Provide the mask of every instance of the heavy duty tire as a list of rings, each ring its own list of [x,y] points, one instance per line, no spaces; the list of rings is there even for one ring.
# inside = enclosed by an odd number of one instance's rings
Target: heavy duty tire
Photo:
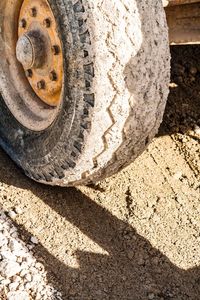
[[[1,144],[4,149],[29,177],[37,181],[54,185],[70,186],[95,182],[113,174],[133,161],[144,150],[155,135],[161,122],[168,94],[168,89],[170,69],[170,60],[166,20],[161,0],[112,0],[106,1],[94,0],[48,0],[57,20],[60,36],[63,44],[65,75],[65,83],[62,106],[56,119],[47,129],[40,131],[33,131],[20,124],[14,117],[3,100],[1,100],[0,115],[0,126]],[[5,100],[9,93],[7,86],[8,79],[0,70],[0,90]],[[0,62],[1,67],[4,62]]]

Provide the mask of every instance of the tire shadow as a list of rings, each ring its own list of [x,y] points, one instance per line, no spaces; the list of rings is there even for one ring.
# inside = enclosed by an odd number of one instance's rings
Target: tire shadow
[[[7,186],[15,186],[25,190],[31,190],[31,192],[41,199],[61,216],[80,230],[85,235],[105,250],[109,255],[96,254],[78,250],[73,254],[79,264],[79,269],[74,269],[66,265],[60,260],[55,257],[41,244],[34,248],[34,254],[39,260],[43,259],[43,262],[48,273],[49,280],[52,281],[52,274],[56,281],[56,286],[60,283],[60,288],[63,293],[65,299],[75,299],[79,300],[92,299],[100,300],[107,299],[133,300],[142,299],[162,299],[166,300],[173,299],[179,300],[184,299],[191,299],[198,300],[200,293],[200,267],[187,270],[183,270],[174,265],[168,258],[155,248],[131,226],[127,223],[119,219],[97,203],[93,201],[79,190],[74,188],[58,188],[45,186],[35,183],[24,176],[21,172],[9,159],[1,150],[0,152],[0,182],[4,182]],[[23,227],[17,225],[25,239],[30,240],[30,233]],[[59,197],[63,201],[58,201],[58,193]]]
[[[171,46],[171,54],[172,58],[171,63],[171,79],[170,92],[164,116],[163,122],[160,128],[158,136],[169,135],[176,133],[184,134],[191,130],[194,130],[196,126],[200,127],[200,45],[187,45],[183,46]]]

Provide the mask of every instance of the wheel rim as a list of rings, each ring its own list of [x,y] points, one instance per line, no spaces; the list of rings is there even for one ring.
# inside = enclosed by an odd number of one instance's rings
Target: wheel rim
[[[61,42],[57,32],[57,26],[56,21],[47,0],[24,0],[20,12],[18,25],[18,41],[16,47],[16,53],[18,61],[22,64],[27,78],[34,91],[41,100],[52,106],[57,106],[60,101],[62,87],[63,69],[63,58],[61,48]]]
[[[4,16],[0,20],[0,28],[1,26],[0,39],[1,44],[0,51],[0,88],[5,102],[7,106],[16,119],[25,127],[34,131],[42,131],[49,127],[57,118],[61,108],[64,90],[64,68],[65,60],[63,54],[63,48],[61,36],[61,30],[55,17],[47,0],[20,0],[16,1],[10,0],[2,0],[0,7],[0,15]]]

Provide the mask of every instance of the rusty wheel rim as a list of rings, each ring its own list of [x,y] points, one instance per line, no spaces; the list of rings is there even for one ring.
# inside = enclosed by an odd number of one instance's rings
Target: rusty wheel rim
[[[61,42],[58,34],[56,21],[50,6],[47,0],[24,0],[20,10],[18,26],[18,39],[16,47],[16,55],[18,60],[22,65],[26,76],[29,83],[36,94],[42,101],[51,106],[56,106],[60,104],[63,80],[63,59]]]
[[[68,49],[63,43],[63,35],[58,12],[51,9],[51,1],[43,0],[0,0],[0,11],[2,18],[0,18],[0,55],[1,59],[0,64],[1,69],[0,74],[1,78],[0,85],[1,92],[5,103],[11,113],[20,124],[29,130],[40,132],[45,130],[51,126],[59,118],[64,102],[64,95],[67,89],[66,80],[67,69]],[[68,20],[66,17],[66,26],[68,26]]]

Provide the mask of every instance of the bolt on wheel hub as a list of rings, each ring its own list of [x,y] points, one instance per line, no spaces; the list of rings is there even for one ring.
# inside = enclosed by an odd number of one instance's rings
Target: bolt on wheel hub
[[[63,79],[63,63],[62,48],[60,38],[59,39],[55,18],[47,0],[24,0],[21,9],[19,18],[18,39],[16,47],[16,57],[23,67],[27,78],[31,86],[39,98],[46,103],[52,106],[56,106],[60,103]]]

